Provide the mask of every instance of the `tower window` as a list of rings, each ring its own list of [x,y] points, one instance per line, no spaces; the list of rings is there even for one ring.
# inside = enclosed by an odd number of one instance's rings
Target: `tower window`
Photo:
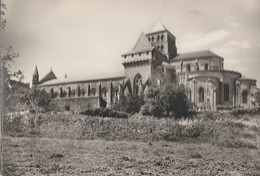
[[[157,39],[157,43],[160,39],[160,36],[158,34]]]
[[[162,34],[161,36],[161,41],[165,40],[164,39],[164,36]]]
[[[161,49],[162,52],[164,48],[162,44]]]
[[[228,84],[224,84],[224,101],[229,101],[229,85]]]

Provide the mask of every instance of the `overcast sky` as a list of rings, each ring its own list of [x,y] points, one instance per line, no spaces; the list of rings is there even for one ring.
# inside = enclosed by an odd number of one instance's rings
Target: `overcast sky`
[[[179,53],[208,49],[225,58],[225,69],[239,71],[246,77],[257,79],[260,87],[260,1],[256,0],[175,0],[71,0],[3,0],[6,4],[8,8],[6,12],[7,24],[5,30],[1,33],[2,37],[1,47],[11,45],[21,54],[13,67],[14,71],[20,69],[25,73],[25,82],[31,82],[32,74],[37,64],[41,79],[49,70],[51,67],[58,78],[62,78],[66,74],[70,77],[76,77],[81,75],[105,74],[109,72],[119,72],[124,70],[121,64],[121,54],[125,53],[133,47],[141,32],[148,33],[160,19],[169,31],[175,35],[177,39],[177,47]]]

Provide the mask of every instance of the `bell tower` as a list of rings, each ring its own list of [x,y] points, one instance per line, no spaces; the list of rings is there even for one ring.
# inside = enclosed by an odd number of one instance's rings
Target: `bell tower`
[[[148,41],[165,55],[166,55],[167,59],[170,60],[176,56],[177,55],[176,38],[175,36],[168,31],[162,23],[160,20],[152,29],[152,31],[147,34],[146,35],[148,39]]]

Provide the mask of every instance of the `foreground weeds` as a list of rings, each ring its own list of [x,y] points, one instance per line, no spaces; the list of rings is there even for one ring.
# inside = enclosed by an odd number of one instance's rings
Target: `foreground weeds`
[[[75,139],[93,139],[116,140],[128,140],[151,141],[158,141],[162,140],[167,141],[179,141],[183,142],[192,141],[210,142],[217,145],[234,148],[246,147],[254,149],[259,148],[260,124],[260,115],[235,117],[227,113],[205,113],[199,114],[195,117],[188,119],[161,118],[162,119],[146,116],[134,115],[128,118],[124,119],[92,117],[77,114],[56,112],[49,112],[51,113],[39,114],[14,114],[7,119],[9,129],[6,129],[6,134],[10,136],[39,137]]]

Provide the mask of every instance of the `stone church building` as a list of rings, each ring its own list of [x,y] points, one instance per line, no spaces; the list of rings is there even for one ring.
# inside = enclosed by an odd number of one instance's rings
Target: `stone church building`
[[[141,33],[136,43],[132,49],[122,55],[122,64],[124,68],[124,73],[110,74],[99,77],[86,77],[82,79],[72,80],[68,78],[58,79],[52,70],[40,80],[37,66],[33,75],[32,85],[37,88],[44,89],[52,95],[52,103],[61,108],[67,106],[72,109],[79,110],[92,107],[108,107],[121,98],[130,94],[134,96],[145,94],[148,89],[149,85],[155,85],[160,86],[166,82],[186,85],[188,96],[192,102],[196,103],[198,110],[204,110],[213,111],[217,110],[217,106],[239,106],[252,109],[255,105],[254,95],[257,89],[256,80],[242,77],[241,73],[224,69],[224,58],[208,50],[185,53],[177,53],[176,37],[160,22],[153,27],[152,31],[146,34]]]

